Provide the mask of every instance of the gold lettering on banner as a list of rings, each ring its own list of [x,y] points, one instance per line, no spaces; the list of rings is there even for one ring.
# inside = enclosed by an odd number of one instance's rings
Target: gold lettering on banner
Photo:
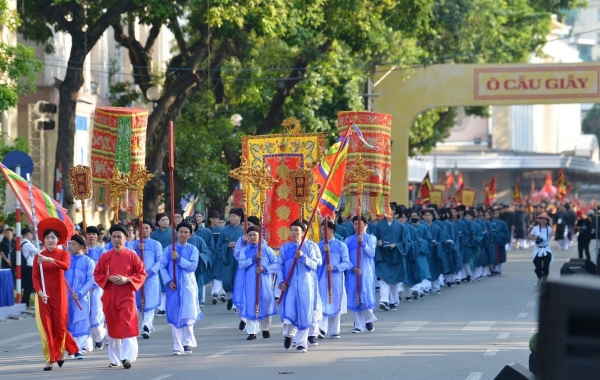
[[[289,236],[289,227],[284,226],[280,226],[282,227],[278,228],[277,233],[278,236],[281,241],[285,241],[288,240]]]
[[[287,185],[287,178],[290,170],[286,165],[285,167],[285,162],[282,161],[276,170],[278,176],[281,181],[279,186],[277,188],[276,192],[280,199],[287,199],[290,193],[290,189]]]
[[[566,96],[577,98],[584,98],[600,95],[599,81],[600,77],[600,67],[581,66],[563,68],[559,67],[497,68],[474,69],[474,98],[478,100],[543,99],[562,98]]]

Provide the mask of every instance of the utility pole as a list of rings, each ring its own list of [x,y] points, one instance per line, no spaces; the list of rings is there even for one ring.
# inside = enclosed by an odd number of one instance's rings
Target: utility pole
[[[375,94],[373,91],[374,89],[374,85],[371,79],[369,78],[366,83],[365,86],[365,93],[360,96],[364,96],[364,100],[365,110],[370,112],[374,111],[373,107],[374,99],[372,98],[379,97],[379,94]]]

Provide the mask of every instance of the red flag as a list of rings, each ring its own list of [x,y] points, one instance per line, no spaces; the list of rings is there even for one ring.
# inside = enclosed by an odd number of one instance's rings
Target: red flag
[[[462,189],[464,185],[463,176],[462,172],[459,172],[457,182],[457,187],[460,189]]]
[[[564,169],[560,169],[559,176],[557,180],[557,199],[562,200],[570,193],[571,187],[564,173]]]
[[[517,204],[521,204],[523,200],[522,199],[521,191],[520,186],[520,180],[521,179],[517,178],[513,193],[513,198],[512,196],[513,203]]]
[[[485,181],[484,180],[483,188],[484,200],[483,204],[488,207],[492,205],[492,202],[490,196],[490,187],[491,183],[489,184]]]
[[[432,185],[430,179],[429,171],[427,171],[426,175],[422,181],[420,189],[420,196],[417,204],[421,204],[421,203],[425,204],[429,202],[430,191],[432,190]]]
[[[446,190],[449,190],[454,182],[455,179],[453,173],[450,173],[447,178],[446,181]]]
[[[545,184],[542,190],[544,192],[548,194],[550,194],[552,191],[552,174],[550,171],[547,176]]]
[[[463,191],[464,184],[461,184],[451,199],[451,202],[455,205],[462,202],[461,193],[462,189]]]
[[[497,175],[494,175],[488,186],[488,195],[490,199],[491,202],[494,202],[496,200],[497,192]]]
[[[61,207],[59,203],[47,194],[34,186],[32,186],[33,203],[35,208],[36,218],[38,222],[44,219],[52,217],[62,220],[65,224],[69,233],[68,241],[72,235],[76,233],[74,224],[68,215],[66,210]],[[33,224],[33,220],[31,208],[31,199],[29,195],[28,182],[2,164],[0,164],[0,170],[22,207],[31,223]]]

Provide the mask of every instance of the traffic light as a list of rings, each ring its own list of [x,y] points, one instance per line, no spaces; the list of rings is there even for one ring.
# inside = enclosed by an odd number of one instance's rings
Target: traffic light
[[[39,119],[35,121],[37,125],[37,129],[40,130],[54,130],[55,128],[55,121],[53,120],[43,119]]]
[[[50,103],[46,101],[38,101],[30,110],[30,116],[29,114],[30,121],[34,123],[35,128],[38,130],[54,130],[56,126],[56,123],[54,119],[58,109],[56,104]]]
[[[43,117],[44,115],[57,113],[57,105],[55,104],[44,101],[39,101],[35,104],[34,108],[34,112],[38,115]]]

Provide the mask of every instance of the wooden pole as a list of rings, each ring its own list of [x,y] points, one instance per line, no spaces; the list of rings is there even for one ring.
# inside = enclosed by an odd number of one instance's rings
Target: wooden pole
[[[330,253],[330,249],[328,235],[328,225],[329,215],[325,216],[324,224],[325,242],[328,247],[328,249],[326,252],[326,263],[328,269],[331,264]],[[328,295],[329,303],[332,304],[332,284],[331,271],[327,269],[328,289]]]
[[[172,253],[176,252],[175,228],[174,221],[175,210],[174,189],[174,161],[175,163],[174,154],[174,130],[173,121],[169,121],[169,153],[170,157],[169,162],[170,184],[171,206],[171,213],[172,235]],[[176,261],[177,260],[173,259],[172,279],[175,286],[177,282],[176,265]]]

